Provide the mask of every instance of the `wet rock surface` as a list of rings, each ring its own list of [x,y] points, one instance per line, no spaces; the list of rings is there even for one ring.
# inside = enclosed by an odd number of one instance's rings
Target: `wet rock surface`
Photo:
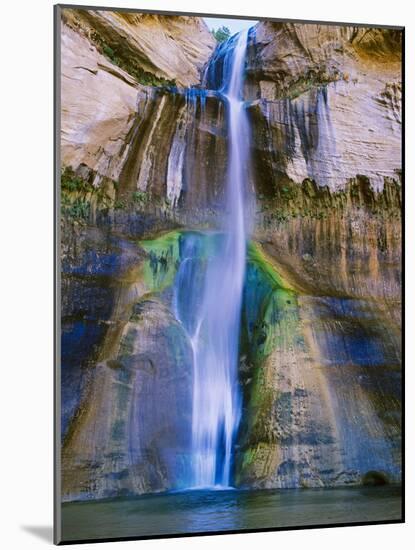
[[[186,474],[189,456],[192,375],[191,368],[191,349],[182,328],[162,304],[154,300],[143,300],[132,305],[130,318],[122,327],[112,328],[112,332],[119,332],[112,338],[107,338],[107,350],[101,356],[77,413],[77,418],[66,436],[63,448],[63,491],[65,500],[100,498],[154,492],[181,487]]]

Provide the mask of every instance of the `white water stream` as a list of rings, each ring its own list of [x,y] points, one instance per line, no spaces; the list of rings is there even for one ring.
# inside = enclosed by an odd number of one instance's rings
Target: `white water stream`
[[[184,254],[176,281],[176,296],[174,302],[177,318],[184,324],[192,343],[194,358],[194,381],[193,386],[191,487],[229,487],[231,479],[232,448],[241,413],[241,402],[237,372],[239,349],[240,323],[246,256],[245,191],[248,161],[248,124],[242,98],[242,90],[248,29],[229,41],[229,51],[224,44],[225,54],[222,94],[227,106],[229,151],[226,187],[226,197],[224,229],[213,254],[204,262],[200,260],[200,238],[191,235],[186,238]],[[184,299],[177,300],[177,289]],[[204,273],[200,278],[201,269]]]

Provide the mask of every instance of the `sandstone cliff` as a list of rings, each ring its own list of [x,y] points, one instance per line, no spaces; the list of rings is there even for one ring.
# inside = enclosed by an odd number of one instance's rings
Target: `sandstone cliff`
[[[345,188],[347,183],[358,176],[366,176],[372,189],[382,190],[385,179],[399,182],[401,167],[401,98],[399,33],[387,31],[307,25],[259,23],[251,34],[247,72],[246,96],[252,125],[253,161],[253,183],[260,196],[273,197],[286,180],[300,184],[307,178],[334,191]],[[62,163],[79,172],[96,186],[107,180],[123,180],[122,196],[139,190],[177,207],[211,207],[211,202],[202,200],[207,188],[200,166],[215,170],[206,160],[194,159],[195,153],[206,159],[212,150],[222,166],[226,155],[226,129],[222,103],[215,100],[215,92],[193,89],[191,93],[172,87],[157,88],[141,85],[128,71],[130,66],[105,56],[101,47],[88,36],[101,31],[101,18],[115,34],[122,28],[141,44],[140,29],[159,28],[162,24],[158,18],[120,15],[110,13],[67,10],[64,20],[62,40]],[[199,44],[198,39],[211,46],[198,49],[199,55],[179,64],[181,68],[191,66],[194,76],[187,80],[178,69],[174,69],[177,83],[194,84],[200,83],[200,71],[212,50],[211,37],[202,24],[174,17],[167,20],[168,29],[176,48],[183,43]],[[207,180],[217,187],[214,194],[220,194],[220,165],[215,174],[208,174]],[[157,46],[150,58],[171,52],[171,48]],[[180,158],[176,157],[180,142],[188,144]],[[156,79],[160,69],[152,65],[150,74]],[[195,185],[199,185],[196,205],[193,192]],[[133,157],[139,157],[135,169],[131,165]],[[173,24],[176,35],[169,29]],[[163,60],[174,68],[174,63]]]
[[[151,15],[119,14],[108,11],[97,11],[64,9],[62,13],[61,52],[61,86],[62,92],[61,129],[62,164],[77,171],[97,186],[106,179],[118,181],[121,169],[127,158],[132,135],[144,118],[153,114],[154,85],[167,85],[190,86],[200,82],[200,72],[213,50],[215,41],[202,20],[191,17],[159,17]],[[158,118],[156,113],[150,124],[157,124]],[[173,115],[166,110],[164,116]]]
[[[202,18],[182,16],[160,16],[149,14],[123,13],[105,10],[63,9],[63,22],[88,39],[116,65],[120,65],[132,74],[137,80],[150,84],[173,82],[180,86],[189,86],[199,83],[201,70],[215,47],[215,41]]]
[[[385,177],[398,179],[401,166],[401,51],[400,34],[395,31],[332,26],[260,23],[252,36],[248,70],[247,94],[256,99],[250,109],[253,122],[254,143],[258,150],[255,157],[258,161],[261,180],[275,180],[275,174],[282,173],[299,184],[307,177],[332,190],[343,188],[350,179],[360,175],[368,177],[373,188],[382,189]]]

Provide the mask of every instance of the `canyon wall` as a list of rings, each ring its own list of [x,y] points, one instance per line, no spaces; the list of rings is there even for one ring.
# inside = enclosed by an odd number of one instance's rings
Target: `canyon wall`
[[[237,486],[267,488],[391,482],[400,481],[401,378],[401,44],[399,31],[316,25],[259,22],[250,32],[244,93],[251,126],[252,169],[247,172],[256,210],[248,256],[242,320],[240,378],[243,395],[243,413],[235,448],[234,481]],[[181,258],[181,244],[186,232],[218,228],[228,154],[226,108],[219,91],[201,87],[205,65],[214,51],[215,42],[202,19],[66,9],[62,11],[61,115],[62,197],[62,491],[64,500],[99,498],[183,488],[190,458],[192,363],[190,342],[172,313],[172,287]]]

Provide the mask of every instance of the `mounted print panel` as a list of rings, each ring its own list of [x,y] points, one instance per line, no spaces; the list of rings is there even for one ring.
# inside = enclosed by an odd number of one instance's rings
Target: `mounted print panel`
[[[57,299],[55,543],[63,543],[403,521],[402,502],[401,262],[402,258],[402,74],[403,32],[401,28],[132,11],[127,9],[56,6]]]

